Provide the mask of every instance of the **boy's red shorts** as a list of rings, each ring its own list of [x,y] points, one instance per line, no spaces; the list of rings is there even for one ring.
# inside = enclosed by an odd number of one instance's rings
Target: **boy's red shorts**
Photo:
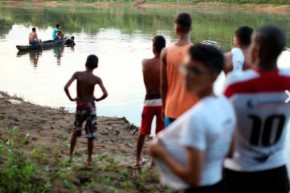
[[[162,118],[162,107],[160,106],[144,106],[143,108],[141,125],[140,132],[141,135],[150,135],[151,133],[151,127],[154,116],[156,116],[156,134],[162,130],[163,128],[164,130],[164,122]]]

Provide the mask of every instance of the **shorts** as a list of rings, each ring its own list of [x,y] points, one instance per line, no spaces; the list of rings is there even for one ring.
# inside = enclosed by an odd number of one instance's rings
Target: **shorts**
[[[213,185],[212,185],[197,187],[191,187],[183,191],[182,193],[226,193],[226,191],[223,181],[221,181],[217,183]],[[246,193],[248,192],[243,192]]]
[[[75,123],[74,121],[75,130],[78,134],[79,138],[81,135],[82,125],[86,120],[85,130],[87,139],[88,138],[94,138],[96,137],[97,125],[97,120],[96,111],[95,107],[91,104],[87,103],[88,104],[82,103],[78,103],[77,106],[75,117]]]
[[[29,44],[31,45],[35,46],[33,45],[38,45],[39,44],[38,41],[34,40]]]
[[[165,116],[164,121],[165,119],[165,129],[167,127],[175,121],[176,119]]]
[[[140,134],[143,135],[150,135],[151,133],[151,127],[154,116],[156,116],[156,134],[162,130],[163,128],[164,130],[164,122],[162,118],[162,109],[160,95],[148,96],[148,94],[145,98],[144,107],[143,106],[141,125]]]
[[[268,192],[275,193],[289,193],[289,180],[286,166],[280,167],[268,170],[253,172],[244,172],[236,171],[228,169],[225,169],[224,174],[224,179],[226,188],[228,193],[260,193],[264,193]]]

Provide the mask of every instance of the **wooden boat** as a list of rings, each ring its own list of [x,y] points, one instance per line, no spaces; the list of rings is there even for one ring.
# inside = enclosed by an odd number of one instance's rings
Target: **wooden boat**
[[[64,41],[67,39],[64,39],[59,41],[49,40],[43,41],[42,47],[39,45],[16,45],[16,48],[20,51],[27,51],[32,50],[47,49],[55,46],[59,46],[64,44]]]

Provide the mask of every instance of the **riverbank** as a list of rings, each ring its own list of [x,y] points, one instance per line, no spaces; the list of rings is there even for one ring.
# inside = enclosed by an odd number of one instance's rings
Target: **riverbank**
[[[158,182],[158,177],[155,169],[151,169],[146,165],[140,170],[133,169],[136,141],[138,132],[138,128],[128,122],[125,118],[103,117],[98,117],[98,136],[94,145],[94,159],[93,168],[87,168],[86,163],[87,141],[83,136],[78,141],[74,160],[70,163],[68,158],[68,154],[70,133],[73,126],[74,114],[67,112],[64,108],[55,109],[48,107],[43,107],[27,102],[20,98],[10,96],[4,92],[0,92],[0,165],[1,169],[0,174],[0,192],[15,192],[15,190],[8,191],[8,188],[19,188],[23,191],[33,193],[42,191],[54,193],[56,192],[61,193],[88,192],[86,193],[100,192],[104,193],[111,192],[122,192],[126,193],[141,192],[171,192],[162,188]],[[144,150],[145,157],[148,161],[149,166],[149,158]]]
[[[290,3],[278,4],[255,4],[243,3],[239,4],[237,3],[215,2],[207,1],[209,2],[187,3],[158,2],[154,1],[147,2],[140,0],[134,1],[127,1],[125,4],[124,1],[113,1],[115,2],[109,1],[88,2],[80,1],[65,1],[67,2],[61,1],[0,1],[0,5],[5,6],[23,6],[46,7],[80,7],[78,6],[87,7],[125,7],[132,6],[137,8],[141,10],[149,8],[152,9],[182,9],[191,10],[189,9],[196,10],[228,10],[248,12],[266,13],[279,14],[290,14]]]

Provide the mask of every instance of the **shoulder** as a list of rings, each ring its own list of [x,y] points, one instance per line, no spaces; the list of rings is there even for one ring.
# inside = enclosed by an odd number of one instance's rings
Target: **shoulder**
[[[150,64],[150,59],[146,58],[145,57],[142,61],[142,65],[143,67],[147,65],[149,62]]]
[[[102,79],[99,77],[95,75],[94,74],[94,78],[96,82],[96,84],[102,84]]]
[[[226,87],[230,86],[234,84],[241,83],[255,79],[259,77],[259,74],[255,71],[251,69],[244,71],[234,71],[228,74],[226,78],[227,78],[226,83]]]
[[[161,57],[164,57],[166,55],[168,48],[169,47],[164,47],[161,51],[161,55],[160,53]]]
[[[290,68],[281,68],[283,69],[279,69],[279,74],[280,76],[284,76],[290,78]]]

